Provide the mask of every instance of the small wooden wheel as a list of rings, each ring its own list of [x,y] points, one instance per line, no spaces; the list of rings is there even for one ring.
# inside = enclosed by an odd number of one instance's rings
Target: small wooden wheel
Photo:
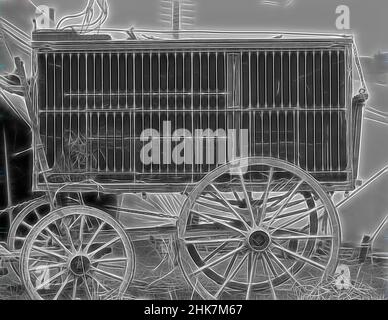
[[[83,206],[73,206],[55,210],[36,224],[27,237],[21,253],[21,272],[22,280],[31,299],[53,300],[60,299],[81,300],[85,299],[92,300],[113,298],[118,300],[122,297],[132,280],[135,272],[135,255],[132,243],[125,231],[118,222],[106,213],[97,209]]]

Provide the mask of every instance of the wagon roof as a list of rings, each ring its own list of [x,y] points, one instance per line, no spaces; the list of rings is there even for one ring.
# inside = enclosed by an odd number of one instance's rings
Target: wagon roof
[[[33,45],[38,47],[45,43],[47,44],[70,45],[78,46],[81,44],[94,44],[101,45],[109,43],[113,45],[130,45],[134,46],[141,45],[147,46],[158,45],[168,45],[175,46],[195,44],[211,45],[246,44],[266,44],[279,46],[280,43],[319,43],[348,44],[353,43],[353,35],[349,34],[319,33],[294,32],[284,31],[230,30],[187,30],[176,32],[169,30],[132,29],[127,30],[119,29],[103,29],[97,34],[81,34],[77,32],[69,30],[40,30],[34,31],[32,35]]]

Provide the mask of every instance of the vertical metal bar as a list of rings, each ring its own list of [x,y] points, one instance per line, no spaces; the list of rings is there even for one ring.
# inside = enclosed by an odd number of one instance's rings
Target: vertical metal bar
[[[186,77],[186,61],[185,63],[186,53],[182,51],[182,93],[185,93],[186,91],[186,87],[185,83]],[[182,115],[183,129],[185,133],[186,131],[186,95],[182,94]],[[186,178],[186,156],[187,152],[186,145],[186,139],[185,137],[183,141],[184,145],[184,158],[185,156],[183,163],[183,172]]]
[[[207,52],[207,69],[208,67],[207,74],[207,94],[208,92],[207,99],[208,103],[207,106],[208,112],[207,110],[208,118],[207,120],[208,124],[207,126],[210,130],[210,94],[209,96],[210,90],[210,82],[211,78],[210,73],[210,52]],[[207,137],[206,152],[205,165],[208,157],[207,153],[211,150],[209,150],[210,137]],[[211,165],[209,160],[209,163],[204,167],[207,168],[207,172],[210,172]]]
[[[252,104],[252,64],[251,66],[252,60],[252,53],[253,52],[249,51],[249,59],[248,63],[249,67],[248,79],[249,83],[249,95],[248,114],[248,123],[249,134],[248,149],[248,153],[249,157],[252,154],[251,141],[254,141],[253,134],[254,136],[254,131],[252,127],[252,110],[251,112]]]
[[[116,142],[117,137],[116,132],[117,128],[116,121],[116,112],[114,112],[113,115],[113,165],[113,169],[115,174],[117,171],[116,161],[117,157],[116,151],[116,146],[117,140]],[[112,79],[111,82],[111,95],[115,95],[117,98],[117,107],[115,108],[118,108],[120,103],[120,97],[119,92],[120,84],[119,77],[120,73],[119,62],[119,57],[118,53],[116,53],[117,59],[117,75],[118,79],[117,86],[117,92],[112,92]],[[111,59],[111,75],[112,73],[112,61]],[[111,106],[112,104],[112,99],[111,101]]]
[[[70,99],[69,102],[69,128],[68,139],[67,143],[71,142],[70,141],[72,126],[72,115],[73,111],[72,102],[73,99],[72,94],[72,76],[73,78],[72,71],[72,59],[73,55],[71,52],[69,55],[69,66],[70,72],[69,80],[70,78],[69,92],[70,90],[69,99]],[[69,162],[71,158],[70,149],[69,147],[68,154],[68,160]]]
[[[324,78],[323,73],[324,75],[323,68],[323,61],[324,51],[322,50],[320,51],[321,67],[321,82],[320,86],[321,98],[321,118],[322,116],[321,123],[321,150],[322,166],[322,170],[325,170],[326,167],[325,162],[325,155],[324,151],[325,149],[324,144],[325,146],[324,136],[325,124],[324,120],[324,116],[325,114],[323,109],[324,107]]]
[[[336,110],[338,114],[337,119],[337,140],[338,138],[337,145],[337,149],[338,157],[337,155],[338,167],[338,171],[342,170],[341,169],[341,148],[340,143],[341,127],[341,123],[340,114],[342,118],[342,111],[340,111],[340,77],[340,52],[341,51],[337,50],[337,89],[337,110]]]
[[[258,108],[259,104],[259,57],[259,53],[260,52],[256,51],[256,71],[255,69],[256,75],[256,88],[253,89],[256,90],[256,105],[251,107],[253,107],[253,112],[251,113],[253,120],[252,119],[253,125],[252,123],[253,129],[253,135],[252,139],[250,143],[253,147],[252,154],[249,155],[252,156],[257,156],[257,152],[256,147],[257,143],[255,142],[257,141],[256,136],[257,135],[256,130],[256,109]]]
[[[200,80],[199,87],[199,114],[200,118],[199,123],[199,128],[203,127],[202,126],[202,52],[200,52],[199,55],[199,61],[200,59],[199,68],[200,68],[199,73]],[[203,142],[203,136],[202,136],[198,139],[202,139],[202,140],[199,145],[202,147],[202,150],[200,151],[200,155],[202,155],[202,159],[199,161],[200,173],[202,176],[203,168],[203,146],[204,140]],[[199,151],[199,150],[196,150],[196,152]]]
[[[48,84],[48,55],[49,54],[45,53],[45,87],[46,85],[45,93],[46,97],[45,102],[46,100],[46,105],[44,106],[45,114],[45,123],[46,121],[45,130],[45,149],[47,154],[48,147],[47,149],[48,143],[48,89],[49,91]],[[70,91],[71,93],[71,88]]]
[[[100,173],[101,169],[101,162],[100,160],[103,155],[103,152],[100,147],[100,142],[103,138],[101,133],[100,132],[100,120],[101,112],[99,109],[98,114],[98,120],[97,118],[98,128],[97,133],[98,137],[98,141],[97,145],[98,151],[98,170]],[[103,58],[103,53],[100,53],[101,67],[101,104],[100,109],[103,109],[104,91],[103,86],[104,88],[104,77]]]
[[[238,76],[239,80],[239,89],[238,104],[239,108],[235,111],[234,112],[235,120],[233,123],[233,129],[236,129],[236,138],[234,142],[236,145],[236,152],[238,157],[242,156],[241,155],[240,134],[243,105],[243,99],[242,97],[244,80],[243,77],[244,77],[243,72],[243,53],[244,52],[240,51],[238,57],[239,71]]]
[[[272,54],[272,109],[275,109],[276,105],[276,83],[275,68],[275,63],[276,51],[273,51]]]
[[[220,116],[219,109],[219,78],[218,71],[219,73],[218,66],[219,53],[217,50],[215,53],[215,89],[216,94],[215,105],[215,112],[216,126],[215,130],[221,129],[219,126],[219,114]],[[214,159],[216,167],[219,161],[218,156],[219,156],[218,149],[219,149],[218,145],[220,142],[220,140],[216,138],[215,144],[216,146],[215,151],[216,149]]]
[[[150,109],[152,109],[152,111],[150,113],[150,126],[152,129],[156,129],[153,127],[153,123],[154,113],[153,114],[154,107],[153,102],[154,98],[155,88],[153,87],[154,81],[155,71],[153,67],[153,60],[152,62],[153,57],[156,53],[152,52],[149,52],[149,61],[150,65],[149,68],[150,72],[149,83],[149,92],[153,94],[151,94],[149,99]],[[153,173],[153,169],[154,163],[152,163],[151,166],[151,173]]]
[[[162,129],[161,120],[162,116],[161,115],[161,84],[162,79],[161,74],[161,63],[160,52],[158,52],[158,66],[159,70],[158,93],[158,105],[159,109],[158,116],[158,122],[159,127],[158,129],[160,133]],[[159,175],[162,171],[162,155],[160,155],[161,161],[161,163],[159,163]],[[161,141],[159,141],[159,143],[164,143]]]
[[[144,101],[144,52],[142,52],[141,55],[141,113],[142,117],[141,115],[142,122],[141,120],[142,125],[141,127],[141,131],[143,131],[145,127],[145,117],[144,106],[145,108]],[[143,161],[142,164],[142,172],[140,173],[144,174],[145,172],[145,166]]]
[[[269,96],[268,94],[267,99],[267,108],[269,108],[269,156],[272,157],[272,111],[274,106],[274,101],[271,102],[273,103],[273,105],[271,107],[269,104],[269,99],[268,101]],[[268,81],[268,76],[269,68],[270,68],[268,60],[268,55],[266,61],[267,71],[266,84]],[[272,80],[272,94],[273,96],[273,79]],[[274,61],[274,57],[272,54],[272,64]],[[272,74],[272,79],[273,77],[274,79],[274,74]],[[274,97],[272,96],[272,101],[273,100]],[[270,67],[273,69],[273,66]]]
[[[121,93],[122,95],[121,89],[120,72],[121,68],[120,63],[120,56],[118,52],[117,54],[117,80],[118,78],[117,87],[117,109],[121,109]],[[115,174],[117,169],[117,171],[122,171],[123,162],[121,162],[121,168],[117,168],[117,164],[115,160]],[[118,140],[119,139],[121,139],[121,142],[122,142],[123,132],[123,128],[121,125],[121,131],[119,134]],[[124,151],[122,147],[122,143],[121,143],[120,149],[121,147],[121,158]],[[117,158],[117,151],[115,148],[115,154]],[[115,123],[116,121],[116,113],[115,115]],[[119,142],[115,140],[115,144]],[[117,138],[117,134],[115,138],[116,140]],[[116,135],[116,130],[115,133]],[[117,144],[116,147],[117,149]]]
[[[178,52],[174,51],[175,70],[175,76],[174,83],[175,81],[174,88],[174,93],[175,91],[174,98],[175,103],[174,110],[175,128],[172,128],[172,130],[174,130],[179,127],[177,126],[178,122],[178,115],[177,117],[178,109],[177,97],[178,91],[178,72],[177,57],[177,53]],[[175,163],[175,174],[177,174],[178,170],[176,161],[174,161]],[[170,139],[172,140],[172,136]]]
[[[136,182],[136,141],[137,143],[136,134],[136,80],[136,65],[135,61],[136,57],[136,53],[134,51],[132,54],[132,70],[133,76],[132,74],[133,79],[132,83],[133,87],[133,98],[132,119],[132,129],[131,138],[133,150],[132,151],[132,165],[134,176],[134,182]]]
[[[285,160],[288,161],[288,105],[286,109],[284,98],[284,90],[288,90],[288,98],[290,102],[290,97],[289,90],[291,83],[292,82],[288,81],[288,85],[286,88],[284,85],[285,78],[284,75],[284,54],[282,51],[282,84],[283,88],[282,93],[282,106],[285,110],[285,128],[284,126],[285,134]],[[290,73],[288,71],[288,77],[290,77]],[[288,53],[288,58],[289,60],[290,56]],[[288,59],[288,61],[288,67],[290,64]]]
[[[277,120],[277,155],[279,159],[280,157],[280,146],[281,142],[280,127],[280,117],[279,108],[276,108]],[[279,88],[281,97],[280,101],[281,109],[282,107],[282,84],[281,86],[282,77],[281,75],[283,70],[282,67],[282,53],[284,52],[281,52],[280,57],[281,61],[280,62],[280,81]],[[276,89],[274,85],[274,89],[276,93],[277,89],[277,87]],[[275,58],[274,60],[274,70],[275,68]],[[275,71],[274,73],[274,83],[275,81]],[[275,96],[274,98],[275,106],[276,106]]]
[[[223,51],[224,67],[224,79],[225,81],[224,86],[224,90],[227,91],[230,86],[229,81],[229,60],[228,55],[226,51]],[[228,113],[227,109],[228,107],[229,91],[228,94],[225,98],[224,113],[224,122],[226,135],[228,138]],[[228,150],[229,146],[228,144],[228,140],[226,141],[225,156],[226,162],[229,161],[228,156]]]
[[[168,122],[169,120],[170,111],[169,113],[170,107],[170,101],[169,96],[170,98],[170,92],[169,88],[170,84],[169,73],[169,57],[171,53],[169,52],[167,53],[166,54],[166,66],[167,64],[166,71],[167,69],[166,80],[167,84],[166,85],[167,90],[166,99],[166,116]],[[165,166],[167,174],[168,172],[169,174],[169,163],[164,164],[164,160],[163,163]],[[163,136],[163,139],[162,143],[163,147],[165,144],[164,139],[168,139],[168,137]],[[164,132],[163,124],[163,120],[162,122],[162,128],[161,128]]]
[[[300,85],[299,80],[300,82],[300,67],[299,65],[300,53],[298,50],[296,53],[296,60],[297,66],[296,70],[297,76],[297,94],[296,92],[297,98],[297,102],[296,123],[296,131],[295,129],[296,135],[296,139],[297,143],[295,145],[296,151],[295,149],[296,162],[299,167],[300,167],[300,156],[299,152],[300,148],[299,125],[300,119]]]
[[[122,172],[126,171],[125,170],[125,154],[127,151],[125,147],[126,147],[125,138],[126,138],[124,134],[125,130],[124,125],[129,125],[124,123],[124,111],[121,112],[122,122],[122,168]],[[125,58],[124,62],[125,74],[125,101],[125,112],[128,112],[128,70],[127,51],[124,56]]]
[[[248,82],[249,90],[248,88],[249,95],[249,99],[248,108],[250,109],[252,106],[252,85],[251,80],[252,75],[251,66],[251,56],[252,52],[250,50],[248,53],[248,71],[249,69],[248,76]]]
[[[315,96],[316,90],[315,91],[316,81],[316,72],[315,51],[312,51],[313,67],[312,65],[313,79],[313,83],[312,87],[313,93],[312,91],[313,99],[313,109],[314,109],[313,113],[313,117],[314,125],[313,123],[314,138],[313,142],[314,158],[314,171],[317,171],[316,158],[316,94]]]
[[[192,52],[190,53],[191,57],[191,126],[193,137],[195,137],[194,122],[194,69],[193,71],[194,63],[194,53]],[[191,182],[194,183],[195,162],[195,151],[194,153],[195,147],[195,139],[193,139],[192,142],[192,148],[193,146],[192,155],[193,153],[192,159]]]
[[[265,51],[264,58],[264,74],[264,100],[265,108],[268,108],[268,96],[267,91],[268,73],[268,66],[267,61],[268,61],[267,57],[268,53],[269,52]]]
[[[308,109],[307,92],[307,84],[308,86],[307,79],[307,57],[308,53],[309,52],[305,51],[305,56],[304,61],[305,65],[304,70],[304,96],[305,114],[305,167],[307,172],[308,170],[308,157],[309,159],[308,150],[308,129],[309,125],[308,120],[308,114],[307,107]]]
[[[266,70],[266,59],[264,59],[264,70],[260,70],[260,66],[259,68],[259,72],[264,72],[264,83],[261,84],[260,77],[259,78],[259,82],[262,87],[263,85],[263,96],[264,94],[263,100],[264,104],[263,109],[266,108]],[[261,155],[263,158],[264,154],[264,114],[264,110],[262,110],[260,111],[261,123]],[[259,62],[260,64],[260,60],[259,58]],[[260,101],[259,104],[260,106]]]
[[[80,53],[77,53],[77,83],[78,81],[77,87],[78,85],[77,92],[77,137],[77,141],[82,141],[82,139],[80,136],[80,94]],[[81,169],[81,164],[79,160],[78,163],[78,169]]]
[[[93,56],[93,74],[94,78],[93,83],[93,110],[97,109],[96,108],[96,54],[94,51]]]
[[[85,153],[86,151],[85,160],[85,172],[89,172],[89,140],[90,142],[89,135],[89,131],[88,133],[89,127],[89,118],[90,114],[89,109],[89,92],[88,88],[89,82],[88,70],[89,72],[88,65],[88,57],[89,53],[84,53],[85,57],[85,94],[86,92],[85,99]]]
[[[332,140],[332,102],[331,104],[332,98],[332,94],[331,90],[332,82],[332,52],[330,49],[329,56],[329,94],[330,122],[330,126],[329,133],[330,131],[329,138],[329,151],[328,153],[329,155],[330,171],[333,171],[333,162],[332,151],[333,153],[332,147],[333,149]]]
[[[53,111],[54,109],[53,116],[53,148],[54,146],[53,153],[53,166],[57,165],[56,164],[57,147],[56,144],[57,137],[56,132],[56,120],[57,116],[56,109],[56,90],[57,92],[56,83],[57,72],[56,59],[56,53],[53,53],[53,61],[54,75],[53,80],[54,84],[53,89],[54,87],[53,98]]]
[[[281,96],[280,100],[281,108],[284,109],[284,73],[284,51],[281,51],[281,55],[280,60],[281,58],[280,69],[280,96]]]
[[[62,129],[61,136],[61,156],[64,155],[64,55],[65,54],[61,53],[61,80],[62,78],[61,85],[61,128]]]

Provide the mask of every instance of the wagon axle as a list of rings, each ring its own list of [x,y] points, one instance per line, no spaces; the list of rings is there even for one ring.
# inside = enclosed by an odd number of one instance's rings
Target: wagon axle
[[[84,275],[90,270],[91,264],[90,258],[84,255],[75,255],[70,261],[69,265],[69,269],[74,275],[78,276],[82,276]]]
[[[263,229],[259,229],[251,232],[247,238],[247,242],[249,246],[249,248],[253,250],[253,251],[260,252],[265,251],[269,246],[271,242],[271,237],[269,233],[265,230]]]

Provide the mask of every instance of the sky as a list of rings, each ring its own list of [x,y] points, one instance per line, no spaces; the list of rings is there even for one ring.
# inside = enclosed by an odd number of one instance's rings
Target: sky
[[[388,12],[388,0],[275,0],[271,1],[257,0],[190,0],[196,4],[195,23],[194,28],[202,28],[207,27],[232,29],[281,30],[314,31],[335,31],[336,9],[338,5],[347,5],[350,10],[350,32],[356,34],[359,40],[361,54],[370,55],[379,50],[388,51],[388,20],[386,16]],[[132,25],[139,27],[159,27],[164,25],[160,22],[161,14],[160,0],[109,0],[110,8],[110,18],[106,25],[126,28]],[[57,9],[57,17],[72,13],[80,12],[85,6],[88,0],[0,0],[0,14],[21,26],[27,31],[31,29],[35,9],[31,1],[36,5],[48,5]],[[269,5],[274,3],[279,5]],[[287,6],[287,2],[292,4]]]
[[[347,5],[350,10],[350,29],[346,32],[355,34],[361,56],[371,56],[380,51],[388,51],[388,0],[275,0],[271,1],[255,0],[190,0],[196,3],[195,24],[190,28],[201,29],[205,28],[220,29],[287,30],[313,32],[345,32],[336,30],[335,22],[337,18],[336,9],[339,5]],[[388,174],[366,191],[353,203],[358,205],[345,208],[342,215],[345,232],[345,237],[355,241],[359,241],[354,237],[363,233],[372,232],[381,218],[388,213]],[[161,22],[161,11],[160,0],[110,0],[110,17],[105,26],[128,28],[132,26],[139,28],[157,28],[166,27]],[[33,4],[28,0],[0,0],[0,15],[29,33],[32,28],[32,22],[36,9],[33,5],[47,5],[56,8],[58,18],[68,14],[79,13],[85,6],[88,0],[32,0]],[[364,178],[368,177],[388,163],[388,127],[378,126],[366,121],[363,128],[361,155],[360,176]],[[381,110],[388,112],[388,108],[385,104],[388,99],[388,88],[372,85],[370,87],[372,98],[370,103]],[[1,65],[7,61],[6,52],[0,45]]]

